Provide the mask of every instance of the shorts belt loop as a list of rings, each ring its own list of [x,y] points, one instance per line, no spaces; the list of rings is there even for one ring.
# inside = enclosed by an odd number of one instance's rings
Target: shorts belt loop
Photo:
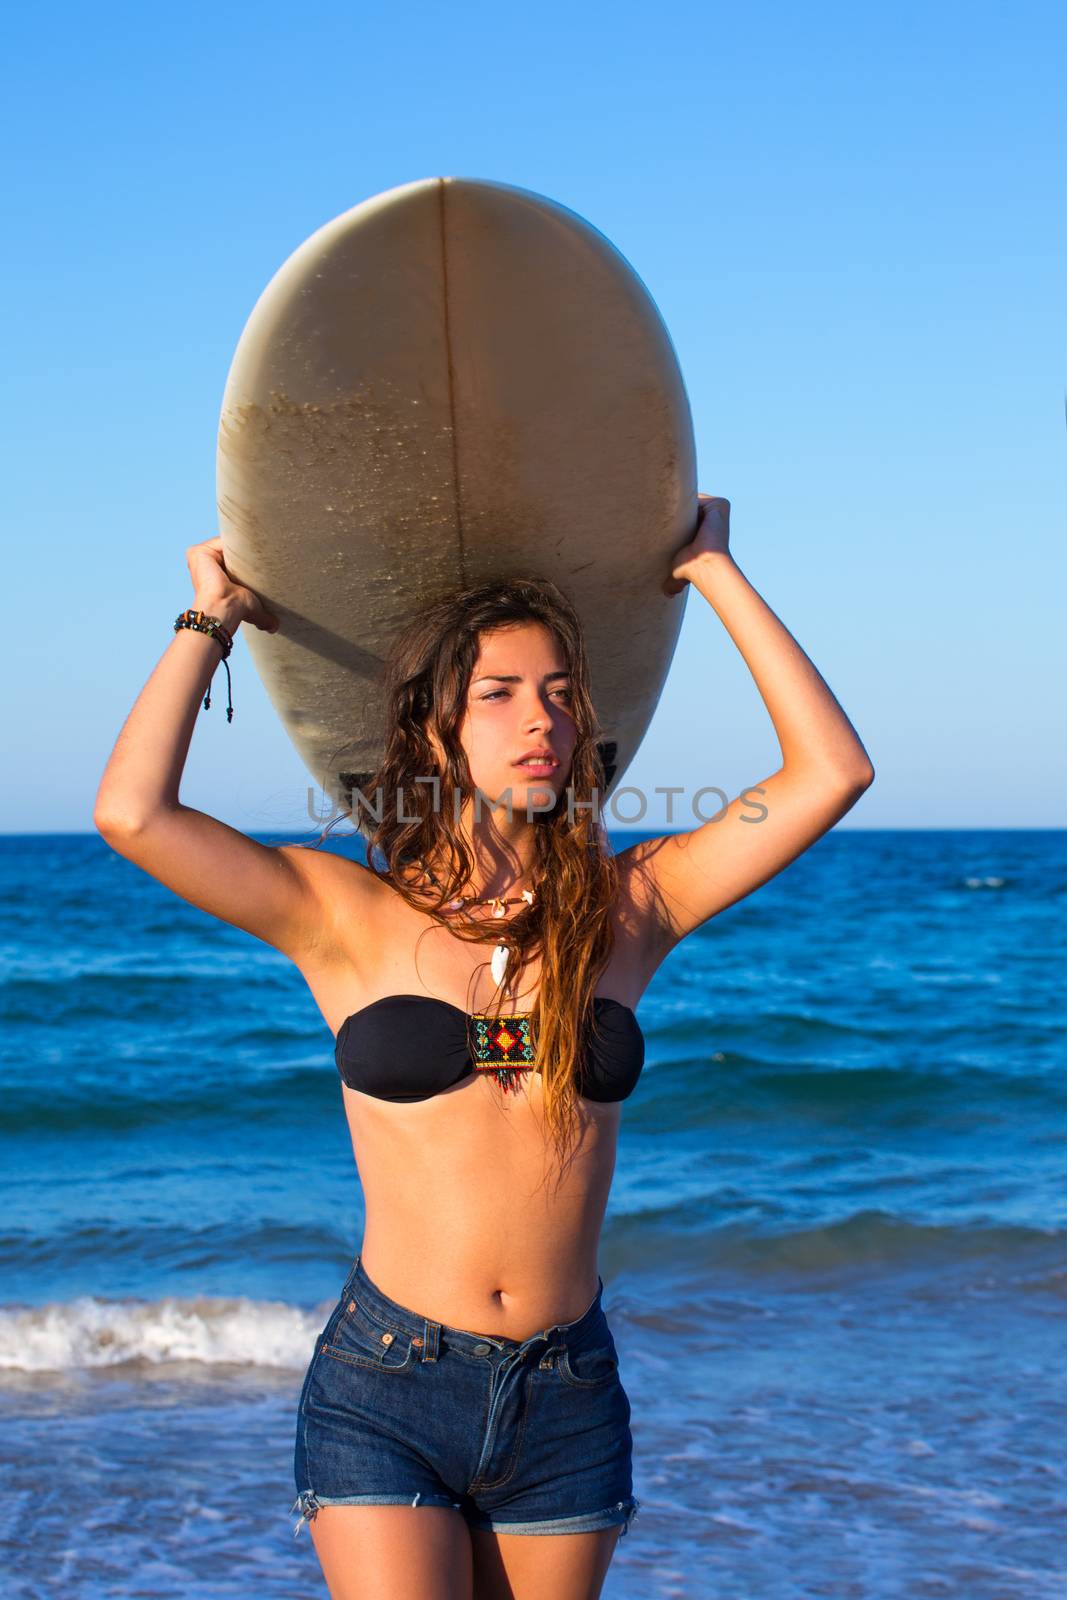
[[[441,1325],[429,1319],[424,1319],[424,1330],[422,1339],[414,1341],[416,1345],[421,1344],[421,1359],[425,1361],[437,1361],[439,1353],[439,1335]]]

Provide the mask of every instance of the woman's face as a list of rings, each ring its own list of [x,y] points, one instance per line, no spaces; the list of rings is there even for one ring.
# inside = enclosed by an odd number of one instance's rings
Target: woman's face
[[[501,627],[481,634],[479,655],[472,672],[460,735],[474,783],[494,800],[510,788],[514,815],[524,817],[528,798],[536,809],[549,809],[545,803],[562,792],[567,782],[577,735],[572,712],[571,680],[563,650],[551,631],[541,623],[531,622]],[[519,764],[530,751],[548,751],[555,764],[549,767]]]

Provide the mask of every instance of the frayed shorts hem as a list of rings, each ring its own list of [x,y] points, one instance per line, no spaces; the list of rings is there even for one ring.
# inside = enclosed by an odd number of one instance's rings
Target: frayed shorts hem
[[[321,1507],[336,1506],[413,1505],[427,1505],[457,1509],[461,1509],[461,1502],[452,1500],[448,1497],[418,1492],[411,1498],[406,1494],[373,1494],[333,1497],[323,1496],[314,1491],[305,1491],[297,1496],[290,1513],[301,1512],[294,1530],[294,1536],[298,1535],[304,1522],[310,1522]]]
[[[631,1501],[622,1501],[596,1512],[575,1516],[527,1521],[513,1521],[501,1518],[479,1518],[468,1516],[467,1520],[473,1529],[501,1534],[550,1535],[596,1531],[622,1524],[624,1537],[639,1507],[639,1502],[635,1499]]]

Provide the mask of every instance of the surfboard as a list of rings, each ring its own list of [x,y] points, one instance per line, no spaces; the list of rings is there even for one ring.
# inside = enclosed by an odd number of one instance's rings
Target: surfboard
[[[669,669],[688,596],[661,593],[670,555],[691,536],[698,518],[695,445],[688,397],[670,334],[647,288],[611,240],[576,212],[537,192],[485,179],[432,176],[369,197],[316,230],[277,269],[251,311],[234,353],[222,400],[216,459],[219,530],[228,572],[255,590],[281,619],[277,634],[243,629],[247,649],[286,731],[325,797],[344,810],[377,767],[384,748],[383,665],[399,629],[426,605],[452,589],[499,577],[539,575],[554,580],[575,605],[585,628],[594,698],[616,787],[644,736]]]

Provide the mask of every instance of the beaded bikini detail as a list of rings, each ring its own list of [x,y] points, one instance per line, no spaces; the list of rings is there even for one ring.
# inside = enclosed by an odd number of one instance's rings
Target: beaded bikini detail
[[[491,1018],[483,1014],[470,1015],[470,1029],[472,1064],[475,1072],[491,1072],[505,1091],[518,1091],[518,1081],[515,1074],[523,1070],[537,1069],[536,1052],[532,1042],[531,1013],[527,1012],[505,1017]]]

